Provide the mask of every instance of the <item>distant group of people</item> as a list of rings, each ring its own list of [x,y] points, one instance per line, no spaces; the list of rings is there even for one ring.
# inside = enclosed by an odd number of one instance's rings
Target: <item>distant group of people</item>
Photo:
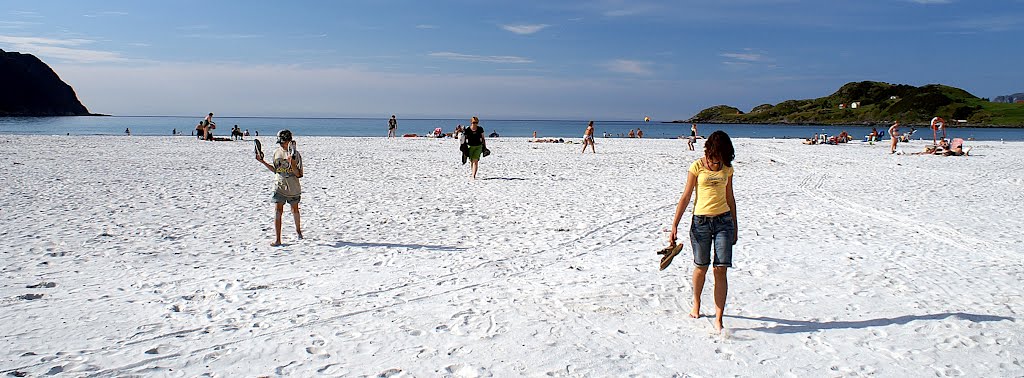
[[[923,152],[911,153],[913,155],[930,155],[953,156],[963,156],[969,154],[970,148],[965,150],[963,147],[963,139],[959,138],[954,139],[951,141],[944,138],[939,140],[937,144],[925,146]]]
[[[951,140],[947,139],[945,127],[945,120],[940,117],[934,117],[930,123],[933,133],[933,144],[925,147],[924,151],[915,153],[912,155],[929,154],[952,156],[961,156],[967,154],[969,150],[965,151],[962,146],[964,140],[959,138]],[[895,120],[891,126],[885,131],[880,131],[874,126],[864,140],[870,144],[880,141],[887,133],[890,139],[890,154],[896,154],[898,143],[909,142],[916,131],[912,126],[909,132],[900,132],[901,125],[899,120]],[[845,143],[853,140],[852,135],[844,131],[838,135],[830,137],[826,133],[816,134],[810,138],[804,140],[803,144],[836,144]]]
[[[852,141],[854,137],[844,130],[838,135],[833,136],[829,136],[824,133],[815,133],[811,138],[805,139],[804,144],[812,145],[819,144],[826,144],[835,145]]]
[[[215,139],[213,131],[216,129],[216,124],[213,120],[213,113],[209,113],[203,120],[199,122],[195,128],[196,139],[209,141],[220,140],[229,140],[227,139]],[[231,140],[244,140],[244,137],[251,135],[248,129],[242,130],[236,123],[231,130]],[[177,129],[172,130],[172,135],[177,135]],[[259,135],[257,130],[256,135],[257,137]]]

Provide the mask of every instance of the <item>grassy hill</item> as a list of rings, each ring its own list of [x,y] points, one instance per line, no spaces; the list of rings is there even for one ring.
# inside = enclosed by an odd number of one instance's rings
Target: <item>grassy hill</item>
[[[940,116],[952,124],[956,120],[965,120],[965,125],[985,127],[1024,127],[1024,104],[993,103],[958,88],[935,84],[916,87],[909,85],[865,81],[848,83],[829,96],[815,99],[790,100],[774,105],[768,104],[758,105],[746,114],[734,107],[720,105],[705,109],[690,119],[677,122],[780,124],[885,124],[897,120],[904,124],[927,125],[934,116]],[[850,107],[853,102],[860,102],[857,108]]]

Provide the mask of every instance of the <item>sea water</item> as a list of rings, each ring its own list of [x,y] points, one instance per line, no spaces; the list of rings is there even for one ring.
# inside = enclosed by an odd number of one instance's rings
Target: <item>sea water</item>
[[[71,135],[123,135],[126,129],[130,129],[132,135],[171,135],[175,130],[184,135],[191,135],[203,117],[161,116],[88,116],[84,117],[0,117],[0,134]],[[280,129],[289,129],[297,136],[336,136],[367,137],[387,135],[387,118],[282,118],[260,117],[214,117],[216,124],[215,136],[228,137],[234,124],[254,135],[273,136]],[[872,127],[858,126],[708,124],[698,124],[698,135],[706,136],[716,130],[723,130],[733,137],[760,138],[809,138],[818,132],[834,136],[845,130],[860,141],[869,133]],[[515,137],[531,137],[535,131],[540,138],[580,138],[586,128],[587,120],[493,120],[482,118],[480,124],[488,133],[497,132],[500,136]],[[644,138],[673,138],[690,135],[690,124],[635,121],[609,121],[595,120],[595,136],[621,137],[627,135],[630,130],[643,130]],[[1024,129],[998,128],[948,128],[947,135],[966,139],[1024,141]],[[459,123],[468,127],[468,119],[399,119],[398,135],[409,134],[424,135],[439,127],[446,133],[452,132]],[[917,128],[913,138],[930,139],[932,133],[928,127]],[[911,131],[911,127],[903,126],[901,132]],[[885,131],[888,126],[881,126],[878,131]]]

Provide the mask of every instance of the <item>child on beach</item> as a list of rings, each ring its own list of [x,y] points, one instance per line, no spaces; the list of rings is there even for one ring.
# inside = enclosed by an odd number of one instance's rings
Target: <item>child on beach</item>
[[[265,162],[262,155],[257,154],[256,159],[271,171],[275,173],[275,179],[274,192],[272,196],[272,201],[275,205],[275,218],[274,223],[276,239],[271,246],[281,246],[281,233],[283,209],[285,202],[290,205],[294,220],[296,233],[299,239],[303,238],[300,225],[299,203],[301,196],[301,190],[299,178],[303,177],[302,157],[295,149],[295,145],[290,130],[285,129],[278,133],[278,147],[273,156],[273,164]]]
[[[723,329],[723,318],[728,289],[727,276],[727,269],[732,266],[732,247],[737,241],[737,220],[735,199],[733,189],[733,168],[731,164],[735,156],[733,146],[729,137],[725,132],[719,130],[711,134],[705,142],[705,156],[691,164],[683,193],[677,205],[669,237],[670,246],[675,246],[678,226],[692,195],[696,192],[690,234],[695,267],[692,278],[693,290],[693,308],[689,315],[692,318],[699,318],[702,292],[709,265],[713,265],[714,281],[715,327],[718,332]]]

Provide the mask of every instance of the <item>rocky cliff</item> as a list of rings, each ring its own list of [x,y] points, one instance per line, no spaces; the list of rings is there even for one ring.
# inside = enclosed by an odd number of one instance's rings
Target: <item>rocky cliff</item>
[[[16,52],[6,52],[0,48],[0,109],[0,116],[62,116],[91,115],[78,99],[73,89],[68,85],[46,64],[31,54],[23,54]]]
[[[1015,94],[1003,96],[998,96],[993,99],[992,102],[1001,103],[1014,103],[1017,101],[1024,101],[1024,93],[1015,93]]]

